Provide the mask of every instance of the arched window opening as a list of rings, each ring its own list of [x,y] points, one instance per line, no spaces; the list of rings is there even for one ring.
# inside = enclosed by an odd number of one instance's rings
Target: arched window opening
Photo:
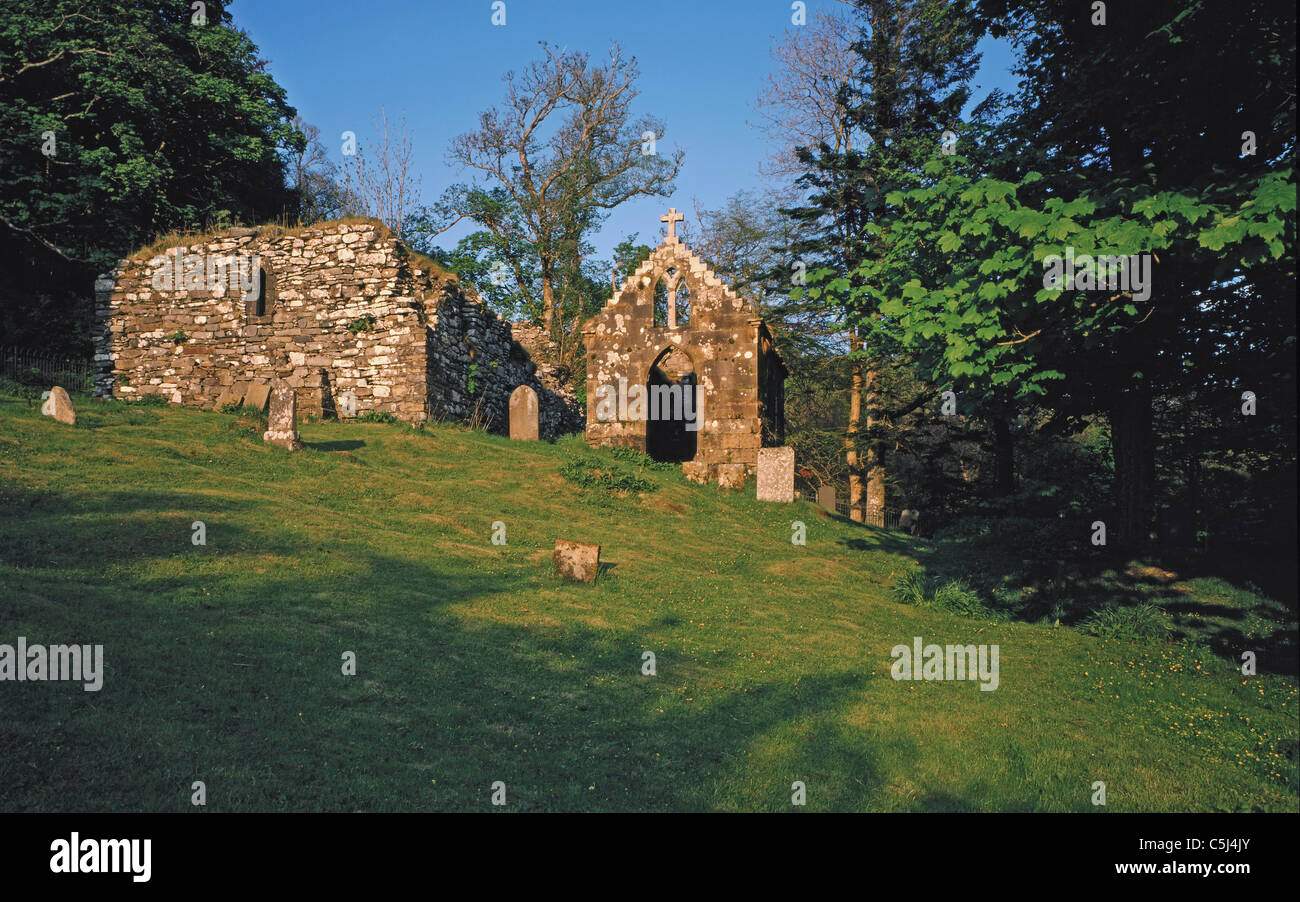
[[[677,283],[673,304],[673,314],[669,317],[675,326],[680,327],[689,325],[691,320],[691,300],[690,291],[684,278]]]
[[[654,285],[653,308],[653,326],[657,328],[667,327],[668,321],[668,290],[666,280],[662,276]]]

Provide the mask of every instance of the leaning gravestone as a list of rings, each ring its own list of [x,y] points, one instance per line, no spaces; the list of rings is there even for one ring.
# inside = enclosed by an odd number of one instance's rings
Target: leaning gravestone
[[[247,390],[244,400],[244,406],[252,408],[261,411],[265,410],[267,406],[271,392],[271,385],[264,383],[254,383]]]
[[[69,396],[65,389],[59,386],[55,386],[50,390],[48,398],[44,402],[41,409],[42,414],[53,417],[56,421],[75,426],[76,416]]]
[[[244,395],[245,383],[235,383],[225,388],[219,396],[217,402],[218,410],[232,404],[240,404]]]
[[[539,440],[539,431],[538,399],[536,392],[528,385],[521,385],[512,392],[509,402],[509,435],[512,440]]]
[[[270,400],[270,409],[268,429],[263,436],[265,442],[291,451],[300,450],[303,446],[298,434],[296,422],[296,394],[293,386],[277,385],[272,392]]]
[[[790,447],[759,448],[757,464],[757,500],[792,503],[794,499],[794,449]]]
[[[818,488],[816,502],[819,506],[832,513],[836,513],[836,490],[833,486],[823,485]]]
[[[594,584],[599,568],[600,545],[557,540],[554,552],[554,563],[557,571],[562,577]]]

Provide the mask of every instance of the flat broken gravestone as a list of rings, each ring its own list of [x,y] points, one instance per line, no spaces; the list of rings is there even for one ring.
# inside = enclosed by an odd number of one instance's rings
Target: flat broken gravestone
[[[528,385],[521,385],[512,392],[509,402],[509,435],[512,440],[539,440],[539,413],[537,393]]]
[[[59,386],[55,386],[50,390],[48,398],[44,401],[41,410],[42,414],[53,417],[56,421],[70,425],[76,425],[76,415],[69,396],[66,390]]]
[[[263,435],[264,442],[292,451],[300,450],[303,446],[296,427],[296,394],[293,387],[281,385],[274,388],[271,395],[268,429]]]
[[[588,583],[594,583],[599,569],[599,561],[600,545],[557,540],[555,546],[554,561],[557,572],[563,577]]]
[[[792,503],[794,499],[794,449],[790,447],[759,448],[757,464],[757,500]]]

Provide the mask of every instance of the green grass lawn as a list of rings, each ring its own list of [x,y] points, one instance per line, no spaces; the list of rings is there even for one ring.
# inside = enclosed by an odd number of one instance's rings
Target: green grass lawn
[[[1051,612],[958,614],[890,600],[893,581],[916,566],[976,585],[990,573],[977,540],[927,541],[847,523],[801,501],[788,507],[685,482],[678,471],[586,449],[580,439],[522,444],[452,426],[304,423],[305,450],[294,455],[263,445],[255,417],[76,398],[79,424],[68,428],[13,397],[0,399],[0,643],[102,643],[107,666],[102,692],[85,692],[79,683],[0,682],[0,810],[190,810],[191,782],[205,781],[209,810],[489,810],[493,781],[507,783],[507,810],[792,810],[791,783],[807,783],[807,810],[1296,811],[1297,677],[1281,668],[1246,677],[1210,628],[1256,617],[1262,641],[1294,629],[1294,609],[1209,577],[1160,588],[1181,626],[1166,639],[1097,638],[1085,629],[1086,597],[1060,599]],[[1000,688],[985,693],[976,682],[903,682],[890,679],[891,649],[920,635],[928,642],[999,645]],[[594,586],[564,583],[552,571],[555,539],[600,542],[607,567]],[[646,490],[624,494],[567,480],[561,468],[586,454]],[[1124,574],[1110,571],[1078,588],[1084,596]],[[1106,782],[1106,809],[1090,804],[1095,780]],[[807,546],[791,544],[793,520],[807,524]],[[506,523],[507,546],[491,544],[493,521]],[[206,523],[207,546],[191,544],[194,520]],[[358,675],[341,673],[343,652],[356,652]],[[655,652],[658,675],[642,675],[643,651]]]

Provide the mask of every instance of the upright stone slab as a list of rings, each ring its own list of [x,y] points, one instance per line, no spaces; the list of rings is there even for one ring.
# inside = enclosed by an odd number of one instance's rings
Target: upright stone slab
[[[899,519],[899,528],[903,531],[913,535],[917,534],[919,527],[920,510],[911,509],[905,509],[901,511]]]
[[[562,577],[594,584],[599,568],[600,545],[557,540],[555,545],[554,562],[557,571]]]
[[[539,440],[539,410],[537,394],[532,388],[526,385],[521,385],[512,392],[509,402],[509,437],[514,440]]]
[[[297,404],[295,388],[279,383],[272,392],[270,402],[269,427],[263,436],[265,442],[291,451],[300,450],[303,446],[296,427],[296,412]]]
[[[264,383],[253,383],[246,392],[244,400],[244,406],[253,408],[260,411],[266,409],[271,393],[271,385]]]
[[[794,499],[794,449],[790,447],[760,448],[758,452],[757,469],[757,500],[792,503]]]
[[[836,490],[833,486],[823,485],[818,488],[817,495],[817,504],[833,514],[837,511],[836,501]]]
[[[719,487],[727,489],[739,490],[744,488],[746,476],[744,463],[724,463],[717,466],[717,478]]]
[[[54,386],[51,390],[41,409],[42,414],[53,417],[56,421],[70,425],[75,425],[76,415],[69,396],[65,389],[59,386]]]

